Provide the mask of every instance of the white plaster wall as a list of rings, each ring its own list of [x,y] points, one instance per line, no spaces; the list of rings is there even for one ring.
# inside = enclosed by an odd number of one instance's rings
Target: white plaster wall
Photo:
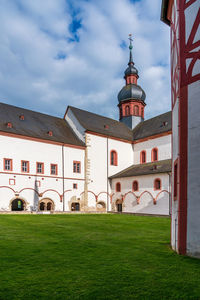
[[[200,80],[188,86],[188,197],[187,220],[187,253],[190,255],[200,257],[200,175],[199,177],[200,167],[199,153],[200,145],[200,102],[199,104],[200,96]],[[199,41],[200,39],[200,31],[199,33]]]
[[[88,190],[93,192],[97,195],[102,192],[106,192],[111,193],[110,185],[107,179],[110,176],[116,173],[133,164],[133,151],[132,144],[112,139],[91,134],[87,134],[88,144],[88,158],[90,161],[89,179]],[[110,153],[113,149],[118,153],[118,166],[110,166]],[[94,195],[88,192],[89,206],[94,206],[96,201]],[[110,210],[110,201],[107,201],[108,206],[108,210]]]
[[[153,203],[153,199],[157,196],[160,191],[154,190],[154,180],[160,177],[162,185],[161,190],[165,190],[169,191],[169,175],[165,173],[161,174],[157,174],[140,176],[134,177],[116,178],[112,180],[112,192],[114,193],[113,200],[114,203],[118,199],[122,199],[122,195],[132,191],[132,184],[134,180],[137,180],[139,185],[139,190],[133,193],[136,194],[134,195],[131,193],[126,196],[123,205],[123,212],[141,213],[156,214],[169,215],[169,194],[166,192],[161,193],[157,200],[157,204],[155,206]],[[121,192],[116,194],[116,185],[117,181],[121,183]],[[137,203],[135,195],[138,197],[145,191],[151,192],[151,196],[149,193],[145,193],[141,196],[139,204]]]
[[[14,197],[15,199],[15,192],[27,202],[27,210],[33,210],[37,206],[38,200],[40,200],[47,197],[53,200],[55,204],[55,209],[59,211],[63,211],[63,205],[58,194],[63,194],[62,163],[62,146],[27,140],[4,136],[0,136],[0,145],[1,149],[0,158],[0,186],[6,186],[12,188],[14,192],[7,188],[0,188],[0,210],[8,210],[10,201]],[[64,173],[65,177],[64,184],[64,190],[72,189],[71,194],[78,197],[84,189],[84,149],[77,149],[69,147],[64,147]],[[13,171],[3,171],[3,159],[8,158],[13,159]],[[30,167],[29,173],[21,173],[21,160],[25,160],[29,161]],[[73,160],[81,162],[81,173],[73,173]],[[36,174],[36,162],[44,162],[44,174]],[[54,176],[50,175],[50,164],[58,164],[58,175]],[[69,194],[68,191],[65,195],[65,209],[68,209]],[[37,194],[32,190],[29,189],[34,189],[39,193],[46,193],[40,199]],[[15,179],[15,185],[9,185],[9,179]],[[78,183],[78,189],[73,191],[73,183]],[[45,191],[50,189],[55,191]],[[25,188],[27,190],[20,191]]]
[[[152,156],[151,158],[152,153],[151,152],[153,148],[157,147],[158,149],[158,160],[163,160],[172,158],[171,157],[171,134],[165,136],[153,139],[149,139],[149,140],[134,144],[134,164],[140,164],[140,155],[141,151],[146,150],[146,162],[151,162],[152,160]]]

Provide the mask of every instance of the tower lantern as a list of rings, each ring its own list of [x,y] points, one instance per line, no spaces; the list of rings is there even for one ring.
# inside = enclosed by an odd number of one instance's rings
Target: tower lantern
[[[129,127],[132,129],[139,123],[144,120],[144,114],[145,100],[146,96],[144,91],[143,90],[137,83],[138,77],[139,79],[138,71],[135,67],[134,65],[132,53],[132,36],[130,33],[129,37],[130,43],[129,47],[130,53],[129,59],[128,66],[124,73],[124,78],[126,82],[126,84],[121,90],[118,95],[118,99],[119,103],[118,105],[119,109],[119,120],[124,123]]]

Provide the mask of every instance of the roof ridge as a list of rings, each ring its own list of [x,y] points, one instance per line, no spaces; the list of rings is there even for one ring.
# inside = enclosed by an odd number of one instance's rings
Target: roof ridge
[[[74,108],[74,109],[86,112],[100,117],[103,118],[111,120],[124,125],[129,129],[130,129],[131,132],[131,129],[123,123],[115,119],[109,117],[103,116],[99,114],[95,113],[82,109],[72,106],[69,105],[68,107],[70,108]]]

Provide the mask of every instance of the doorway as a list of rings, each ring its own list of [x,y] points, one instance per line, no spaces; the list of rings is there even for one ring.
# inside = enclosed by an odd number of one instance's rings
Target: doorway
[[[24,209],[24,202],[20,199],[16,199],[12,201],[11,210],[14,211],[23,211]]]

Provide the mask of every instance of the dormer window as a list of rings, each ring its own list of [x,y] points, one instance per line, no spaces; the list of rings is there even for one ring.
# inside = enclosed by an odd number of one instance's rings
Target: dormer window
[[[19,118],[20,120],[24,120],[24,115],[20,115]]]
[[[53,136],[53,132],[52,131],[48,131],[48,135],[51,136]]]
[[[7,124],[7,128],[12,128],[13,127],[11,122],[8,122]]]

